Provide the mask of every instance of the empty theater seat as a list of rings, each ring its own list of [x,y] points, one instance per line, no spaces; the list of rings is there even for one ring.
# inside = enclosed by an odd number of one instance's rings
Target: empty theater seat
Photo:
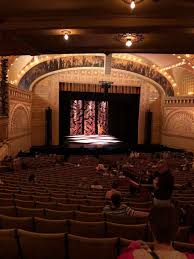
[[[117,258],[118,244],[118,238],[108,238],[104,239],[94,238],[89,238],[81,237],[69,234],[68,235],[68,251],[69,259],[78,259],[82,258],[87,259],[115,259]]]
[[[5,229],[18,228],[29,231],[33,231],[34,230],[34,226],[32,217],[11,217],[3,215],[0,215],[0,228]]]
[[[10,229],[8,230],[0,230],[0,258],[5,259],[18,259],[22,258],[20,256],[18,245],[16,238],[16,233],[14,229]]]
[[[33,209],[27,208],[17,207],[17,215],[20,217],[29,217],[31,216],[44,217],[44,209],[43,209],[39,208],[41,209],[35,208],[34,209],[32,208]]]
[[[41,233],[64,233],[68,232],[68,224],[67,220],[53,220],[45,219],[36,217],[34,218],[35,226],[35,231]]]
[[[76,211],[75,214],[75,219],[79,221],[95,222],[99,222],[104,221],[105,218],[103,213],[91,213]]]
[[[112,223],[107,222],[107,237],[118,237],[125,238],[131,240],[143,240],[145,241],[147,236],[146,229],[147,229],[145,224],[135,225],[128,225]]]
[[[56,219],[60,220],[69,219],[73,219],[75,218],[74,213],[74,211],[59,211],[55,210],[45,209],[45,217],[48,219]]]
[[[65,234],[49,234],[35,233],[29,232],[22,230],[18,230],[19,241],[20,243],[23,258],[34,259],[51,259],[55,258],[60,259],[64,259],[65,257],[65,247],[64,243],[65,238]]]
[[[105,237],[105,222],[83,222],[71,220],[70,223],[70,232],[71,234],[81,236],[95,238],[101,238]]]

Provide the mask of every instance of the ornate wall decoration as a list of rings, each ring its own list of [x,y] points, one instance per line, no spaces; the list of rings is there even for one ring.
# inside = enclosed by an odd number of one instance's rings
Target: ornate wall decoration
[[[38,64],[33,67],[28,71],[24,75],[21,79],[18,85],[21,88],[25,89],[29,89],[31,84],[37,79],[42,76],[46,74],[54,72],[59,70],[71,68],[91,67],[96,68],[103,68],[105,63],[104,56],[84,55],[78,56],[70,56],[51,59]],[[127,71],[139,74],[152,80],[161,86],[167,96],[174,96],[174,91],[172,86],[168,80],[164,76],[154,69],[148,66],[132,61],[114,58],[112,60],[112,69],[118,69]]]
[[[16,136],[24,135],[28,133],[30,129],[30,126],[29,117],[25,108],[23,105],[16,105],[16,106],[12,112],[12,114],[10,118],[10,125],[9,134],[11,137]]]
[[[86,56],[85,55],[81,56],[82,55],[78,56],[74,56],[62,57],[54,59],[48,60],[38,64],[29,70],[22,78],[19,83],[19,87],[24,89],[28,89],[32,83],[34,81],[38,78],[45,74],[59,70],[77,67],[103,67],[104,65],[104,57],[102,56],[94,56],[90,55]]]
[[[164,128],[165,132],[167,132],[174,135],[187,136],[187,137],[192,136],[194,135],[194,116],[192,113],[185,111],[176,111],[178,112],[170,113],[166,119],[166,124],[165,122]]]
[[[8,84],[7,77],[8,63],[8,59],[5,57],[1,57],[0,64],[0,71],[1,69],[0,76],[0,116],[8,116],[8,105],[9,107],[8,100]]]
[[[168,80],[161,74],[157,71],[148,66],[132,61],[125,60],[114,58],[112,60],[112,68],[118,69],[125,70],[136,73],[149,78],[157,83],[162,87],[164,91],[167,96],[174,96],[174,91],[172,86]]]

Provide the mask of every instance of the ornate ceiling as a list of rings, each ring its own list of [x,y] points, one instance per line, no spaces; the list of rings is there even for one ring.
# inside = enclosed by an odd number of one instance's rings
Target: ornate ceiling
[[[194,53],[194,46],[193,42],[194,38],[193,30],[194,26],[194,1],[190,0],[145,0],[137,5],[137,7],[131,12],[130,7],[121,0],[105,0],[101,1],[97,0],[70,0],[66,1],[56,0],[19,0],[15,1],[0,1],[0,55],[21,55],[25,54],[29,55],[75,53],[172,53]],[[121,42],[115,40],[115,36],[121,33],[137,33],[143,35],[144,40],[128,48]],[[64,29],[71,30],[69,41],[64,41],[63,34]]]

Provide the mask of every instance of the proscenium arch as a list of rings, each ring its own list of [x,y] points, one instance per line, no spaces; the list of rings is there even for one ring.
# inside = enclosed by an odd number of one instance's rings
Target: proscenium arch
[[[135,76],[140,80],[144,80],[154,86],[158,92],[160,96],[165,96],[165,93],[163,89],[159,84],[152,80],[146,77],[139,74],[138,74],[128,71],[117,69],[112,69],[112,72],[115,72],[113,71],[128,73],[130,75]],[[58,71],[56,71],[45,74],[38,78],[30,85],[29,90],[32,91],[34,86],[40,81],[43,80],[43,79],[56,74],[74,70],[76,69],[79,70],[86,69],[84,70],[95,69],[96,71],[96,68],[90,68],[92,67],[85,68],[81,67],[79,68],[75,68],[65,69]],[[99,72],[99,73],[103,71],[103,68],[98,68]],[[68,80],[67,82],[69,82]]]
[[[42,76],[50,74],[54,72],[73,68],[104,68],[105,61],[104,56],[86,55],[80,55],[76,56],[72,56],[60,57],[55,58],[39,63],[26,72],[19,82],[17,86],[23,89],[29,89],[33,82]],[[126,71],[134,73],[142,76],[145,78],[149,79],[153,82],[160,86],[163,90],[166,96],[174,96],[174,91],[172,86],[168,80],[161,74],[157,71],[153,69],[149,66],[145,65],[132,61],[125,60],[116,58],[112,58],[112,68]]]

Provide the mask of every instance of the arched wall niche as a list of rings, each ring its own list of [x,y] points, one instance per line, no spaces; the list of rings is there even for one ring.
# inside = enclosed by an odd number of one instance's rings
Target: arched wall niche
[[[31,108],[25,104],[16,102],[12,100],[10,105],[9,120],[8,130],[9,148],[9,154],[13,156],[17,154],[19,150],[25,151],[30,149],[31,144]]]
[[[176,148],[180,148],[192,151],[194,151],[194,107],[164,107],[163,118],[163,126],[161,139],[161,143],[168,146]]]

